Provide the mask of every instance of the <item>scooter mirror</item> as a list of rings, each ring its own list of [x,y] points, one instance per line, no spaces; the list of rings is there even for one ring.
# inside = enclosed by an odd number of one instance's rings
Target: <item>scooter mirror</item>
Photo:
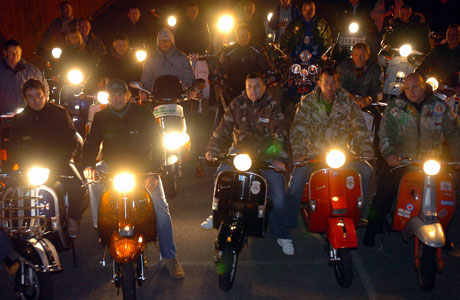
[[[133,81],[129,83],[129,87],[137,89],[142,91],[145,92],[150,95],[151,93],[151,92],[143,88],[142,87],[140,83],[140,82],[137,81]]]

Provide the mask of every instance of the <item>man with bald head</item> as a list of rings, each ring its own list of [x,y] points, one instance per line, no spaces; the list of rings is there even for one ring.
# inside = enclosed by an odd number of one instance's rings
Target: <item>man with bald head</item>
[[[456,161],[460,161],[460,124],[458,118],[444,101],[434,96],[430,86],[425,83],[421,75],[417,73],[411,73],[404,79],[404,92],[396,98],[390,102],[384,113],[379,132],[381,153],[386,163],[378,180],[376,193],[368,217],[369,222],[363,242],[365,246],[373,247],[376,234],[381,231],[384,216],[389,212],[397,195],[400,181],[408,167],[392,169],[401,165],[400,157],[408,157],[414,160],[423,160],[429,157],[446,160],[449,154]]]

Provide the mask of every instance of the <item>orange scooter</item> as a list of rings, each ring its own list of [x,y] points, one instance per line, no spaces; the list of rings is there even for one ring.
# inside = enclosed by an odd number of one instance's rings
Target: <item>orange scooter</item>
[[[432,290],[435,282],[436,272],[442,272],[444,265],[441,248],[446,244],[445,232],[454,214],[455,206],[455,188],[452,176],[446,170],[448,165],[460,165],[456,162],[445,162],[441,163],[435,160],[428,160],[423,163],[415,161],[405,161],[406,163],[396,168],[404,167],[410,165],[416,167],[404,175],[400,183],[392,225],[392,230],[402,232],[402,237],[406,242],[414,235],[415,257],[414,265],[417,272],[420,287],[424,290]]]
[[[343,167],[346,160],[345,154],[338,150],[332,150],[327,154],[326,161],[326,165],[314,170],[305,186],[302,201],[302,213],[309,232],[320,233],[325,235],[328,243],[329,261],[329,265],[334,266],[336,279],[341,287],[348,287],[352,284],[353,272],[351,249],[356,249],[358,245],[356,229],[360,220],[360,211],[363,206],[363,195],[361,183],[361,177],[358,172],[352,169]],[[325,163],[321,160],[310,160],[309,163]]]

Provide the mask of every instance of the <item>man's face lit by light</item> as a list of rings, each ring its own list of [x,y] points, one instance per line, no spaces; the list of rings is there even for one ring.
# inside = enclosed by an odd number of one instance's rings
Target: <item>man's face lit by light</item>
[[[250,78],[246,79],[246,93],[249,99],[253,102],[255,102],[262,98],[265,92],[266,88],[264,83],[262,79],[258,78]]]

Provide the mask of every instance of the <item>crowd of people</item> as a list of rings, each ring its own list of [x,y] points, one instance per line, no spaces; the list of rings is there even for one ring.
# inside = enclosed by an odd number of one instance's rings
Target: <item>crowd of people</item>
[[[424,17],[402,1],[376,1],[373,6],[358,0],[343,1],[343,22],[354,17],[360,17],[362,25],[372,38],[354,45],[350,57],[340,62],[337,67],[322,67],[316,86],[311,92],[295,101],[296,108],[292,123],[287,122],[281,107],[282,99],[273,96],[263,74],[274,69],[266,53],[268,47],[267,28],[274,31],[274,41],[284,53],[287,60],[295,60],[303,50],[308,50],[314,60],[325,60],[324,54],[334,42],[332,25],[341,26],[336,19],[331,23],[328,15],[318,16],[315,1],[308,0],[296,5],[289,0],[280,0],[271,19],[266,25],[258,15],[254,1],[246,1],[234,31],[236,42],[217,53],[217,63],[211,71],[224,81],[215,90],[216,107],[215,128],[207,145],[200,145],[208,161],[229,150],[250,153],[274,165],[274,170],[263,170],[262,175],[268,182],[268,194],[274,205],[269,217],[272,234],[285,255],[294,255],[294,245],[288,230],[296,225],[303,189],[316,165],[289,167],[290,162],[299,163],[327,152],[331,145],[347,149],[352,140],[353,151],[365,159],[351,162],[348,167],[356,170],[361,176],[364,195],[368,193],[373,170],[368,161],[377,155],[360,108],[383,99],[384,70],[375,60],[380,39],[384,49],[397,48],[407,42],[427,56],[415,73],[406,75],[403,93],[390,101],[383,115],[379,133],[381,154],[385,162],[370,209],[369,222],[363,244],[373,247],[376,234],[381,230],[383,217],[390,209],[400,180],[406,169],[400,167],[396,176],[391,167],[399,166],[401,157],[421,158],[433,151],[460,161],[460,124],[457,116],[447,104],[435,96],[424,77],[431,74],[459,91],[460,49],[460,26],[454,23],[432,26],[446,31],[446,42],[435,46],[430,40],[430,28]],[[188,57],[192,53],[213,53],[212,36],[196,2],[188,2],[184,8],[186,17],[174,28],[159,28],[152,44],[152,30],[142,21],[139,7],[129,7],[119,29],[114,31],[111,47],[106,47],[92,31],[90,18],[75,20],[71,3],[65,0],[60,5],[62,17],[53,20],[41,39],[38,50],[45,57],[56,44],[62,47],[61,64],[56,67],[58,74],[71,63],[91,74],[84,90],[104,86],[109,94],[109,106],[96,114],[84,142],[79,167],[74,164],[78,143],[72,121],[64,109],[48,101],[49,86],[40,69],[22,59],[21,43],[12,39],[5,42],[0,70],[0,111],[2,115],[25,107],[12,121],[8,149],[8,160],[3,166],[5,172],[15,164],[26,167],[32,159],[46,162],[58,173],[75,175],[72,180],[61,180],[61,185],[70,195],[69,234],[77,238],[83,196],[82,179],[94,179],[96,171],[115,170],[128,163],[142,171],[150,171],[159,169],[160,139],[158,125],[151,111],[133,102],[135,94],[126,83],[139,80],[145,90],[152,91],[156,78],[166,74],[178,77],[184,90],[193,85],[195,74]],[[184,278],[185,273],[177,258],[170,215],[160,180],[151,176],[145,179],[145,186],[151,194],[157,216],[160,250],[171,276],[176,279]],[[145,63],[136,61],[132,50],[139,47],[151,49]],[[99,199],[104,186],[95,186],[90,191],[90,197]],[[201,227],[211,229],[212,218],[208,218]],[[223,163],[216,172],[233,168]],[[140,90],[138,98],[145,100],[148,94]],[[103,162],[97,160],[101,142]],[[285,188],[285,176],[290,174],[289,185]],[[439,15],[434,15],[432,21],[437,22]]]

